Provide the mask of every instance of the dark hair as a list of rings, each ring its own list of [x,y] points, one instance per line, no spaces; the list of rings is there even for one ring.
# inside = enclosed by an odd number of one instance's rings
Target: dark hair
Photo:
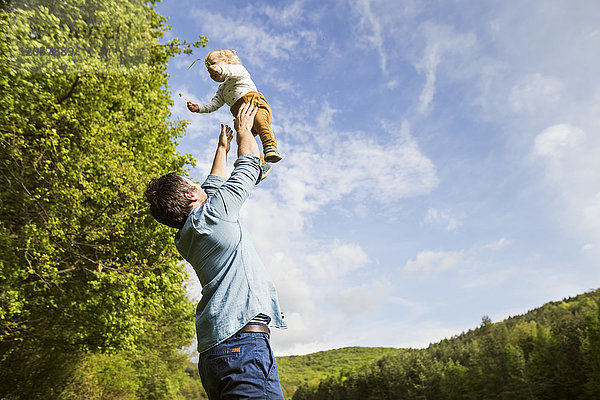
[[[195,187],[175,172],[170,172],[158,178],[155,178],[150,181],[144,193],[147,200],[150,204],[150,213],[157,221],[173,228],[181,229],[183,226],[191,209],[191,200],[187,199],[184,194],[194,191]]]

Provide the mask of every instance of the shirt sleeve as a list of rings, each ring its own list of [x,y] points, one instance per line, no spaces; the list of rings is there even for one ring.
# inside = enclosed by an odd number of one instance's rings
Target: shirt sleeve
[[[199,109],[198,113],[210,113],[215,111],[219,109],[225,102],[221,94],[221,86],[219,86],[216,95],[208,102],[198,104]]]
[[[216,175],[212,174],[210,175],[209,175],[201,186],[208,196],[210,196],[214,195],[217,190],[224,184],[225,180],[223,177]]]
[[[250,78],[250,74],[243,65],[235,64],[228,64],[226,65],[221,65],[222,72],[221,75],[228,78]]]
[[[234,164],[234,169],[229,179],[223,183],[221,187],[215,192],[214,199],[221,199],[223,206],[223,211],[228,219],[238,219],[241,207],[255,185],[260,181],[261,173],[261,162],[259,157],[251,154],[246,154],[239,157]]]

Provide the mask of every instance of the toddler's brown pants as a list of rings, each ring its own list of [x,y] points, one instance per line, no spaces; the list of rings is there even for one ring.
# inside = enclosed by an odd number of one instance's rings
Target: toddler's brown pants
[[[253,126],[251,130],[254,136],[259,136],[263,147],[263,152],[265,146],[270,145],[277,146],[272,129],[271,130],[272,115],[271,108],[263,95],[259,92],[253,92],[249,92],[236,101],[233,106],[230,107],[231,112],[235,118],[238,111],[242,104],[246,103],[250,103],[259,108],[258,109]]]

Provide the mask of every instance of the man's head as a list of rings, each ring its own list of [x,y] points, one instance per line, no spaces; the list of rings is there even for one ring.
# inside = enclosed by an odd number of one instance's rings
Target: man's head
[[[150,204],[150,213],[157,221],[173,228],[181,229],[192,209],[206,200],[206,195],[200,186],[174,172],[170,172],[158,178],[152,179],[145,190],[145,195],[147,200]]]

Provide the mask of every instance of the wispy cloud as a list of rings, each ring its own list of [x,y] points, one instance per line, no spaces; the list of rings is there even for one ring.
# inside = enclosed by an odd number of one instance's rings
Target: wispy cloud
[[[363,39],[376,50],[379,57],[379,61],[380,67],[383,73],[388,73],[387,60],[387,53],[384,48],[384,37],[382,33],[382,24],[378,18],[372,10],[371,4],[371,0],[354,0],[353,3],[356,13],[359,16],[360,26],[364,35]]]
[[[312,272],[316,279],[324,280],[335,279],[363,266],[369,261],[369,258],[360,246],[353,244],[332,243],[325,251],[321,251],[307,255],[306,259],[312,268]]]
[[[441,211],[435,208],[429,208],[425,217],[425,222],[440,225],[444,225],[446,230],[453,230],[462,224],[460,221],[450,215],[449,211]]]
[[[211,38],[217,38],[218,42],[238,51],[242,61],[247,60],[256,65],[263,67],[268,65],[273,60],[288,60],[300,53],[309,57],[313,54],[317,44],[315,32],[308,29],[296,29],[295,25],[287,30],[281,28],[275,29],[275,25],[265,24],[259,17],[259,12],[251,6],[232,15],[226,15],[199,10],[191,11],[203,30],[204,34]],[[290,17],[286,17],[287,24],[293,24],[294,20]],[[296,3],[297,7],[301,7],[301,3]],[[269,12],[275,12],[272,6]]]
[[[441,272],[459,267],[464,258],[463,252],[447,251],[423,251],[418,253],[414,260],[410,260],[403,266],[403,271],[410,273],[419,272],[427,275]]]
[[[277,285],[281,300],[288,313],[292,313],[299,328],[317,323],[323,329],[273,338],[285,352],[313,343],[313,349],[317,349],[328,326],[320,317],[319,308],[332,300],[327,297],[333,292],[347,297],[362,292],[344,278],[357,271],[367,270],[372,258],[360,245],[331,237],[328,241],[317,240],[311,236],[312,219],[319,213],[337,205],[348,207],[348,201],[358,208],[367,198],[371,204],[395,204],[404,199],[430,192],[438,184],[434,165],[421,151],[407,126],[389,123],[385,124],[377,138],[360,131],[341,131],[335,128],[335,120],[340,111],[321,103],[316,114],[302,109],[287,110],[275,105],[274,114],[279,116],[276,131],[286,133],[286,140],[280,145],[286,161],[275,165],[273,173],[254,191],[243,212],[242,216],[265,263],[269,268]],[[295,326],[290,323],[290,330],[297,330]],[[338,318],[334,312],[329,318]]]
[[[472,321],[476,324],[483,312],[495,315],[518,305],[505,302],[526,291],[531,306],[576,292],[598,273],[590,263],[579,272],[556,265],[564,260],[550,260],[518,233],[540,223],[551,231],[549,237],[565,237],[565,253],[576,248],[573,258],[596,260],[600,245],[600,202],[597,173],[600,169],[600,92],[595,74],[598,69],[598,7],[569,7],[566,0],[540,14],[540,1],[490,7],[465,1],[432,5],[417,1],[355,0],[324,5],[312,0],[300,0],[257,7],[204,4],[185,19],[210,39],[209,48],[236,48],[259,84],[277,89],[266,94],[274,112],[274,128],[284,159],[266,180],[256,188],[245,207],[242,218],[277,285],[290,330],[272,334],[278,353],[303,353],[348,345],[421,346],[472,327],[473,322],[450,326],[440,321],[438,293],[450,300],[445,305],[462,311],[449,317],[459,321],[466,312],[460,304],[464,294],[489,294]],[[200,177],[207,173],[219,123],[232,120],[226,108],[210,115],[191,115],[175,97],[174,115],[190,120],[188,150],[199,159],[194,173]],[[366,221],[360,235],[335,230],[329,215],[400,215],[399,210],[416,211],[410,222],[417,226],[397,227],[379,220],[377,228]],[[203,71],[187,71],[181,89],[200,100],[211,98],[216,88]],[[393,249],[399,244],[377,234],[406,228],[416,234],[402,245],[402,259],[373,250],[378,246]],[[364,314],[351,312],[362,301],[374,317],[366,328],[350,332],[344,325],[364,318]],[[450,234],[419,228],[419,221],[447,230]],[[187,69],[188,59],[174,59],[181,73]],[[524,286],[534,279],[543,279],[537,291]],[[464,217],[465,204],[474,205],[472,219]],[[361,110],[350,116],[347,108],[361,102]],[[494,304],[494,289],[504,296]],[[338,76],[351,83],[336,86]],[[416,283],[424,285],[411,292]]]
[[[535,137],[534,142],[533,155],[545,157],[552,159],[559,159],[563,158],[580,146],[586,140],[586,135],[584,131],[568,124],[560,124],[549,127]]]
[[[300,24],[307,14],[307,10],[305,10],[306,2],[302,0],[298,0],[286,4],[282,7],[276,7],[268,5],[259,7],[259,12],[261,8],[272,22],[274,24],[280,26],[294,26]]]
[[[545,76],[539,73],[535,73],[524,77],[512,87],[510,92],[509,103],[513,110],[520,112],[534,112],[541,107],[545,107],[556,104],[560,99],[564,84],[557,77]]]
[[[416,71],[425,74],[425,84],[419,98],[419,104],[418,109],[422,115],[428,115],[433,106],[433,102],[436,88],[436,76],[438,68],[444,58],[452,55],[464,53],[476,43],[475,35],[471,33],[463,34],[455,32],[454,28],[450,26],[437,25],[430,22],[422,24],[421,29],[426,39],[426,45],[421,60],[415,64]]]
[[[407,261],[401,269],[404,274],[421,274],[427,276],[434,276],[449,270],[454,270],[461,274],[470,271],[477,271],[477,280],[478,284],[474,284],[475,280],[470,280],[467,273],[464,277],[467,280],[461,284],[465,287],[471,287],[478,286],[483,282],[490,282],[494,280],[488,278],[491,272],[495,276],[507,276],[510,274],[507,268],[495,266],[491,268],[492,272],[487,271],[490,267],[496,263],[492,257],[495,251],[505,248],[510,245],[511,241],[503,237],[498,240],[481,245],[475,245],[467,249],[438,251],[426,250],[418,252],[414,258]]]
[[[499,240],[492,242],[489,243],[483,246],[484,250],[485,249],[499,250],[508,246],[511,242],[511,241],[505,238],[500,238]]]
[[[558,221],[579,231],[584,242],[600,243],[600,198],[597,184],[598,180],[596,171],[600,171],[600,141],[597,132],[597,126],[588,128],[596,131],[592,135],[582,129],[570,124],[558,124],[546,128],[534,138],[531,152],[538,165],[541,169],[543,182],[551,192],[556,194],[557,204],[561,209],[555,211]]]
[[[440,61],[440,47],[439,43],[428,44],[423,57],[419,63],[415,66],[418,71],[425,74],[425,84],[419,98],[419,111],[424,115],[428,114],[431,108],[435,92],[436,69]]]
[[[286,161],[277,171],[277,178],[280,188],[279,193],[302,209],[313,210],[325,204],[350,197],[358,201],[369,199],[376,202],[389,202],[408,197],[429,193],[438,183],[435,166],[427,156],[422,153],[417,143],[406,126],[394,124],[384,124],[377,138],[365,132],[349,132],[336,130],[331,123],[335,110],[325,106],[320,114],[315,118],[316,124],[308,117],[296,118],[297,113],[287,113],[281,109],[278,114],[282,118],[282,130],[295,138],[298,142],[288,142],[289,152]],[[388,139],[381,139],[384,132]],[[374,198],[370,193],[378,193]]]
[[[331,302],[346,315],[355,315],[372,312],[380,308],[389,298],[392,289],[390,282],[385,282],[377,279],[376,281],[349,288],[329,297]]]

